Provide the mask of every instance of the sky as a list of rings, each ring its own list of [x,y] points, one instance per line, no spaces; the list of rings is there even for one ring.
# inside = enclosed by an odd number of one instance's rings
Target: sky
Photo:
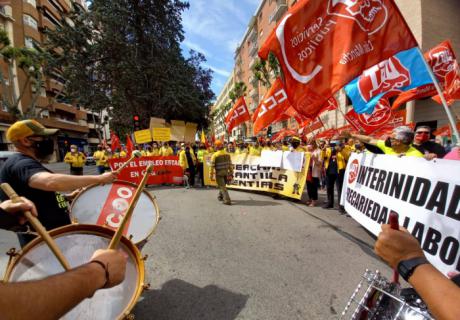
[[[259,4],[260,0],[189,0],[190,5],[190,9],[185,11],[183,15],[183,25],[185,33],[185,39],[182,45],[185,57],[190,49],[203,53],[208,61],[203,66],[213,70],[213,79],[212,88],[217,98],[232,70],[234,63],[234,53],[237,46],[242,39],[251,18]]]

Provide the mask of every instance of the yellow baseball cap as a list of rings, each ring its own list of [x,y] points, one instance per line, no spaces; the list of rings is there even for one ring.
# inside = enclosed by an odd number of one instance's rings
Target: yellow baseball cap
[[[31,136],[47,136],[54,135],[59,129],[48,129],[46,128],[36,120],[21,120],[23,121],[18,121],[13,124],[8,130],[6,135],[8,140],[12,141],[16,141],[22,138],[25,138]]]
[[[301,139],[299,137],[295,136],[293,136],[291,140],[294,141],[301,142]]]

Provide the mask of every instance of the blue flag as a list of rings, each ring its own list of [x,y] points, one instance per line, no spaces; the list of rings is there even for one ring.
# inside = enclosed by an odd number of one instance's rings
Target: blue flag
[[[355,79],[345,86],[345,91],[352,101],[354,110],[359,114],[366,113],[371,114],[378,102],[382,98],[387,98],[398,95],[403,92],[413,88],[432,83],[432,80],[423,59],[423,56],[418,48],[413,48],[408,50],[402,51],[390,58],[364,71],[361,76]]]

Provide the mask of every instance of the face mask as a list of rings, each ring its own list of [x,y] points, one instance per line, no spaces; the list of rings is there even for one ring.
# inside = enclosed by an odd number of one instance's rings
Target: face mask
[[[100,147],[97,149],[100,151],[102,151],[102,148]]]
[[[46,140],[34,142],[34,145],[36,157],[42,160],[45,160],[54,153],[54,141],[51,139],[44,139]]]
[[[71,149],[72,154],[73,153],[77,152],[77,150],[75,149]]]
[[[293,142],[292,145],[293,148],[296,148],[301,144],[297,142]]]

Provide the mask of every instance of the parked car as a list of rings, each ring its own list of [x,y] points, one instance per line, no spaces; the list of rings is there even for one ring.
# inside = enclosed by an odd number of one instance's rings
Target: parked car
[[[88,155],[86,158],[86,160],[85,165],[89,166],[90,165],[95,165],[96,163],[96,162],[93,157],[93,156]]]
[[[0,151],[0,168],[3,164],[8,158],[9,157],[17,153],[18,152],[10,151]]]

